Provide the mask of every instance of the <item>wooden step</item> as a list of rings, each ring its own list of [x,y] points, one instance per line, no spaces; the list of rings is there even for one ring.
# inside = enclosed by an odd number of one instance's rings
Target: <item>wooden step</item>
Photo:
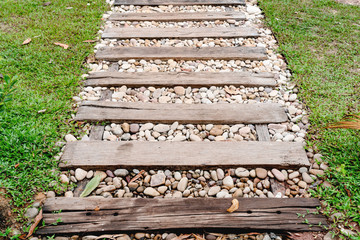
[[[239,208],[230,214],[226,211],[231,205],[232,199],[199,198],[195,199],[187,198],[162,199],[136,198],[120,199],[98,198],[50,198],[46,200],[43,210],[44,221],[47,226],[37,230],[37,234],[47,235],[64,233],[69,234],[107,232],[154,231],[198,232],[200,231],[238,233],[245,231],[322,231],[326,223],[326,218],[318,213],[316,208],[321,206],[318,199],[296,198],[290,199],[238,198]],[[62,220],[55,226],[50,224],[57,222],[57,218]],[[302,213],[304,217],[297,216]]]
[[[223,21],[230,20],[246,20],[246,15],[242,12],[187,12],[165,13],[161,13],[155,12],[157,13],[115,13],[111,14],[108,20],[111,21],[170,21],[174,22],[183,21],[206,21],[225,20]]]
[[[205,27],[177,28],[129,28],[131,27],[125,28],[115,27],[117,28],[107,28],[102,35],[102,38],[121,39],[129,39],[134,38],[151,39],[174,38],[181,39],[204,38],[237,38],[258,37],[260,36],[258,32],[255,28],[249,27]]]
[[[268,73],[260,73],[258,74],[246,72],[223,72],[219,73],[207,72],[145,72],[134,73],[112,72],[96,72],[90,74],[88,78],[85,82],[86,86],[117,87],[125,85],[129,87],[155,86],[160,87],[170,87],[181,86],[200,87],[223,86],[227,85],[242,86],[252,86],[256,87],[265,86],[274,87],[276,86],[276,82],[274,78],[274,74]]]
[[[204,48],[182,47],[105,47],[98,50],[95,58],[109,61],[113,61],[135,59],[153,60],[154,59],[166,60],[170,59],[183,60],[212,60],[210,59],[218,60],[266,60],[267,58],[266,49],[262,47],[210,47]]]
[[[136,5],[143,6],[147,5],[151,6],[162,5],[245,5],[245,1],[243,0],[195,0],[197,1],[191,0],[115,0],[114,5],[114,6],[125,5]]]
[[[60,167],[63,169],[73,169],[80,168],[89,170],[100,169],[105,170],[112,169],[125,168],[130,169],[134,168],[141,169],[204,169],[208,169],[220,167],[225,168],[247,167],[284,168],[298,168],[304,166],[310,166],[309,162],[302,144],[298,143],[274,142],[189,142],[158,142],[138,141],[118,142],[96,141],[81,141],[67,143],[61,161]]]
[[[126,121],[136,122],[172,123],[176,121],[180,123],[185,123],[200,124],[204,123],[225,124],[249,123],[253,124],[266,123],[279,123],[287,121],[288,118],[283,108],[278,104],[224,104],[164,104],[156,103],[128,102],[91,101],[90,101],[81,104],[78,110],[75,120],[80,121],[98,122],[103,121],[118,122],[128,122]]]

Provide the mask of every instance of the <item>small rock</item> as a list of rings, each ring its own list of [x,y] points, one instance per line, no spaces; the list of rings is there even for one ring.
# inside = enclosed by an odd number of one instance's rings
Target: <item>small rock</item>
[[[194,134],[191,134],[190,136],[190,140],[193,141],[202,141],[202,138]]]
[[[46,195],[47,198],[54,198],[56,195],[54,191],[48,191]]]
[[[154,131],[161,133],[166,132],[168,132],[170,130],[170,126],[168,125],[163,124],[159,124],[153,127]]]
[[[159,196],[160,196],[160,193],[158,191],[151,187],[147,187],[144,191],[144,194],[150,196],[154,197]]]
[[[214,186],[210,188],[208,192],[209,197],[210,196],[214,196],[215,195],[219,192],[220,192],[221,188],[220,186]]]
[[[256,176],[261,179],[265,179],[267,176],[267,170],[262,168],[257,168],[255,169],[256,173]]]
[[[36,217],[39,212],[39,210],[37,208],[31,207],[27,209],[25,214],[23,215],[26,217],[30,219],[32,219]]]
[[[226,176],[223,180],[223,185],[229,187],[229,188],[233,188],[234,187],[234,183],[232,177],[230,176]]]
[[[61,174],[60,177],[60,182],[63,183],[68,184],[69,183],[69,179],[65,174]]]
[[[133,133],[137,133],[138,132],[140,127],[139,128],[139,124],[130,124],[130,132]]]
[[[64,197],[73,197],[74,195],[72,191],[68,191],[67,192],[66,191],[64,195],[66,196]]]
[[[178,86],[174,87],[174,90],[177,95],[181,96],[185,95],[185,88],[181,86]]]
[[[181,191],[181,192],[185,191],[186,188],[188,183],[188,179],[187,177],[183,177],[179,182],[179,184],[177,186],[177,190]]]
[[[67,134],[66,136],[65,134],[65,138],[66,142],[73,142],[78,140],[71,134]]]
[[[164,173],[158,173],[160,174],[156,174],[151,177],[151,179],[150,186],[153,187],[163,185],[165,183],[166,177]]]
[[[217,177],[220,181],[221,180],[224,178],[225,174],[223,170],[219,168],[216,170],[217,176]]]
[[[128,170],[124,169],[118,169],[114,171],[115,176],[124,177],[128,175],[129,174]]]
[[[304,181],[309,184],[313,183],[314,181],[307,172],[303,172],[302,175],[303,181]]]
[[[235,175],[238,177],[249,177],[250,173],[247,169],[243,168],[239,167],[241,168],[237,168],[235,171]]]
[[[83,180],[86,176],[87,175],[87,171],[84,170],[80,168],[77,168],[75,171],[75,178],[79,181]]]
[[[284,181],[285,179],[285,175],[284,177],[283,173],[276,169],[272,169],[271,171],[275,177],[278,181]]]
[[[308,188],[307,187],[307,183],[304,181],[299,181],[298,184],[298,186],[304,189]]]

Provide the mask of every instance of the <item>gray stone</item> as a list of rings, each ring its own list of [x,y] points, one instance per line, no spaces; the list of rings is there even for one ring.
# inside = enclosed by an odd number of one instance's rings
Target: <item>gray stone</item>
[[[27,209],[25,214],[23,215],[26,217],[30,219],[32,219],[36,217],[39,212],[39,210],[37,208],[31,207]]]
[[[77,168],[75,171],[75,178],[79,181],[83,180],[86,176],[87,175],[87,171],[84,170],[80,168]]]
[[[208,192],[209,197],[210,196],[214,196],[215,195],[219,192],[220,192],[221,188],[220,186],[214,186],[210,188]]]
[[[129,174],[128,170],[124,169],[116,169],[114,172],[115,176],[124,177],[128,175]]]
[[[154,131],[161,133],[166,132],[170,130],[170,126],[168,125],[163,124],[159,124],[153,127]]]
[[[304,181],[309,184],[313,183],[314,181],[311,177],[307,172],[303,172],[302,175],[303,181]]]
[[[152,176],[151,177],[150,186],[153,187],[163,185],[165,182],[166,177],[164,173],[158,173],[160,174],[156,174]]]

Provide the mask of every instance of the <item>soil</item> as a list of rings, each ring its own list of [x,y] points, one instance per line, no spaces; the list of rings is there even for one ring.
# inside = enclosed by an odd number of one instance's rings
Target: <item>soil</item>
[[[9,201],[2,196],[0,194],[0,232],[4,232],[6,228],[12,225],[13,219],[12,214],[9,203],[8,203]]]

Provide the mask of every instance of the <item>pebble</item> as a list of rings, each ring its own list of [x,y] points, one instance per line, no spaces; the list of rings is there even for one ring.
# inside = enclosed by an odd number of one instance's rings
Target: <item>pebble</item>
[[[272,169],[271,171],[272,173],[278,181],[284,181],[285,179],[284,175],[280,171],[276,169]]]
[[[152,187],[157,186],[163,185],[165,182],[166,177],[164,173],[160,173],[153,175],[151,178],[150,186]]]
[[[144,191],[144,194],[150,196],[154,197],[159,196],[160,196],[160,193],[158,191],[151,187],[147,187]]]
[[[250,173],[247,169],[243,168],[237,168],[235,171],[236,176],[239,177],[249,177]]]
[[[261,179],[265,179],[267,177],[267,173],[268,174],[266,169],[261,168],[257,168],[255,169],[256,173],[257,174],[255,175]]]
[[[223,180],[223,185],[229,187],[229,188],[233,188],[234,187],[234,183],[232,177],[230,176],[226,176]]]
[[[307,172],[303,172],[302,175],[303,182],[304,181],[309,184],[313,183],[314,181]]]
[[[129,174],[128,170],[124,169],[116,169],[114,172],[115,176],[122,177],[124,177],[128,175]]]
[[[161,133],[169,131],[170,129],[169,125],[163,124],[159,124],[153,127],[154,131]]]
[[[177,186],[177,190],[181,191],[181,192],[185,191],[186,188],[188,183],[188,179],[187,177],[183,177],[179,182],[179,184]]]
[[[68,184],[69,183],[69,179],[65,174],[61,174],[60,177],[60,182],[63,183]]]
[[[71,134],[67,134],[66,136],[65,134],[65,138],[66,142],[73,142],[78,140]]]
[[[219,192],[220,192],[221,188],[220,186],[214,186],[210,188],[208,192],[209,197],[210,196],[214,196],[215,195]]]
[[[80,168],[77,168],[75,171],[75,177],[78,181],[82,181],[86,176],[87,175],[87,171],[84,170]]]
[[[39,212],[39,210],[38,209],[34,207],[31,207],[27,209],[24,215],[26,217],[30,219],[32,219],[36,217]]]

